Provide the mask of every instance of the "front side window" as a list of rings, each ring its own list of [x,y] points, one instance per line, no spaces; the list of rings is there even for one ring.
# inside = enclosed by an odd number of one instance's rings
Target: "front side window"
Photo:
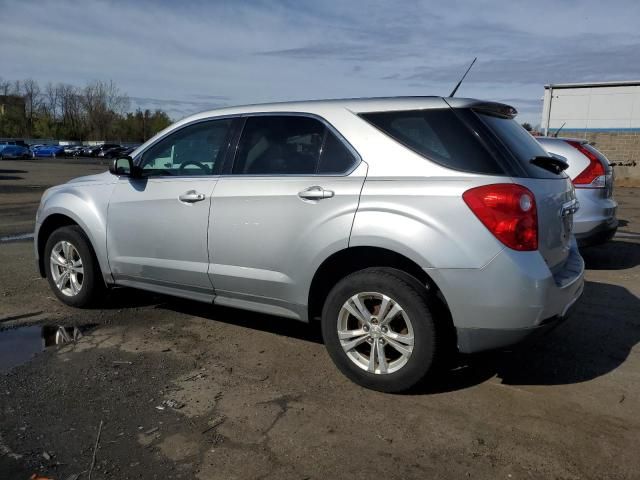
[[[247,118],[238,147],[232,173],[248,175],[285,175],[289,174],[310,175],[315,174],[326,127],[319,121],[310,117],[275,115],[273,116],[257,116]]]
[[[169,135],[154,145],[144,153],[140,165],[144,176],[177,176],[210,175],[217,173],[224,159],[228,141],[228,135],[232,120],[226,119],[201,122],[185,127]]]

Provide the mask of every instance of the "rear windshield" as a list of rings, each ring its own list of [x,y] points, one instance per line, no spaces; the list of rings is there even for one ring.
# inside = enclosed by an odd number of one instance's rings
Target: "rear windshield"
[[[527,173],[527,176],[535,178],[558,178],[558,174],[552,172],[537,165],[530,163],[531,159],[537,156],[547,156],[548,154],[537,140],[530,134],[514,119],[504,118],[482,113],[477,115],[489,128],[498,139],[506,148],[511,157],[520,164],[521,168]]]
[[[504,170],[473,133],[457,115],[450,108],[440,109],[382,112],[361,114],[361,117],[399,142],[422,156],[427,158],[448,168],[469,172],[501,175],[505,174]]]
[[[515,177],[558,178],[556,174],[529,162],[534,157],[548,155],[541,145],[523,128],[515,120],[490,115],[465,109],[447,109],[436,109],[367,113],[360,116],[397,141],[426,158],[454,170],[491,175],[506,175]]]

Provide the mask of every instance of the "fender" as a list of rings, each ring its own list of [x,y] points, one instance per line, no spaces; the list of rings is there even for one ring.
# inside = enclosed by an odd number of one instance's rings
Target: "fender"
[[[108,261],[106,239],[106,232],[108,205],[115,183],[98,184],[90,181],[90,195],[80,183],[65,184],[44,195],[38,214],[34,238],[35,246],[37,252],[40,227],[45,223],[47,218],[57,214],[66,216],[79,225],[87,236],[93,248],[106,283],[113,283]]]

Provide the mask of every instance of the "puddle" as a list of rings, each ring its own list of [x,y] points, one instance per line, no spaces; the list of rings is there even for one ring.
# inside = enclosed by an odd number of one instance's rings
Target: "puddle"
[[[29,361],[37,354],[49,347],[75,341],[82,337],[82,335],[95,325],[88,325],[77,327],[49,326],[27,326],[6,330],[0,331],[0,374],[5,373],[14,367]]]

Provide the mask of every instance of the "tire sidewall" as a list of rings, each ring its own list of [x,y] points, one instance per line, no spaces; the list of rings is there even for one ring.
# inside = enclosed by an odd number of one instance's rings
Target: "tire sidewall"
[[[46,243],[44,251],[44,264],[49,285],[56,296],[65,304],[76,307],[83,307],[89,305],[93,299],[95,291],[99,283],[97,276],[99,271],[96,267],[95,257],[91,248],[88,240],[80,228],[76,226],[66,226],[58,229],[51,234]],[[59,241],[68,241],[75,247],[81,257],[84,273],[82,287],[79,293],[74,296],[68,296],[63,294],[55,284],[51,270],[50,259],[52,249]]]
[[[421,292],[398,276],[386,270],[369,270],[353,273],[342,280],[330,291],[324,306],[322,316],[322,332],[326,348],[333,361],[346,376],[356,383],[365,387],[386,392],[398,392],[409,389],[426,376],[434,362],[436,348],[435,323],[427,301],[426,291]],[[396,372],[389,374],[372,374],[355,365],[342,348],[337,333],[337,325],[339,313],[346,300],[355,294],[367,291],[373,291],[385,294],[401,305],[410,319],[415,338],[413,351],[406,365]]]

